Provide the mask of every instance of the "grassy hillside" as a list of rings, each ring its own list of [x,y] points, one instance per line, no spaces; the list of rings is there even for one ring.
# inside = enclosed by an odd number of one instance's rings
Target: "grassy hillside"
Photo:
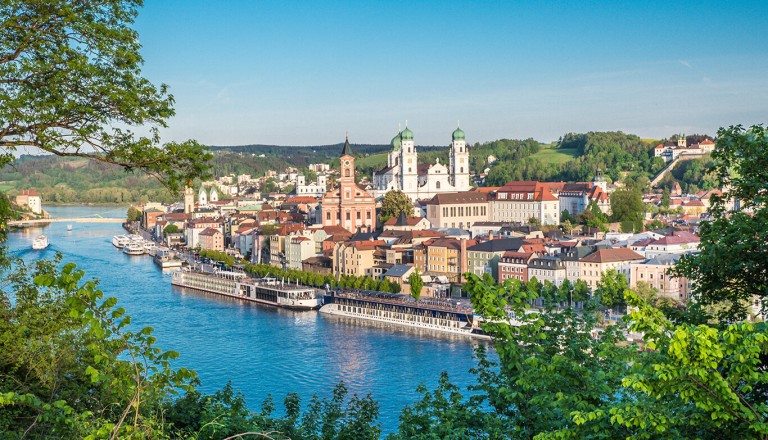
[[[559,148],[555,145],[547,145],[538,152],[532,155],[531,158],[538,161],[549,164],[561,164],[577,157],[579,151],[575,148]]]

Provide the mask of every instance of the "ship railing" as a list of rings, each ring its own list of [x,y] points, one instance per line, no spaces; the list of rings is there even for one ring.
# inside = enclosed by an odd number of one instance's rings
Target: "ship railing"
[[[473,314],[473,309],[468,307],[463,307],[459,305],[451,303],[431,301],[427,302],[423,302],[423,299],[418,302],[403,298],[398,298],[393,296],[375,295],[360,293],[335,293],[335,297],[350,299],[374,300],[378,302],[416,307],[424,307],[437,310],[456,312],[467,314]]]

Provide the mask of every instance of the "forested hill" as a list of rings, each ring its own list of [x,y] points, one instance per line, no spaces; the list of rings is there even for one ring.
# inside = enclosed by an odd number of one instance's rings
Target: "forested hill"
[[[470,164],[474,174],[490,168],[485,185],[501,185],[511,180],[569,181],[587,181],[592,179],[596,169],[601,169],[609,179],[629,178],[640,182],[651,177],[664,167],[664,161],[653,157],[652,149],[659,141],[645,141],[634,135],[617,132],[591,132],[579,134],[568,133],[555,143],[545,144],[532,139],[519,140],[505,139],[473,144],[470,148]],[[85,159],[76,159],[51,156],[21,156],[13,166],[0,169],[0,191],[35,188],[47,202],[123,203],[150,200],[166,202],[172,200],[171,195],[154,179],[138,174],[127,173],[118,168]],[[294,147],[269,145],[252,145],[227,147],[217,146],[210,148],[215,152],[213,163],[215,175],[242,174],[261,176],[268,170],[284,170],[288,165],[301,169],[312,163],[330,163],[337,167],[342,144]],[[385,165],[390,145],[353,145],[359,173],[366,176]],[[449,146],[417,146],[420,163],[434,163],[438,158],[445,164],[448,159]],[[703,168],[699,163],[694,170],[674,177],[683,185],[689,184],[693,188],[708,186],[701,172],[692,172]],[[489,155],[497,160],[488,164]]]
[[[649,178],[665,167],[664,159],[654,157],[653,148],[658,141],[645,141],[635,135],[618,132],[591,132],[579,134],[569,133],[550,146],[537,146],[534,140],[504,140],[476,146],[473,160],[486,160],[480,152],[493,154],[499,160],[491,167],[485,183],[490,186],[500,185],[512,180],[573,181],[587,181],[593,178],[597,169],[602,170],[603,174],[611,180],[627,177],[636,180]],[[629,175],[623,176],[626,171]]]

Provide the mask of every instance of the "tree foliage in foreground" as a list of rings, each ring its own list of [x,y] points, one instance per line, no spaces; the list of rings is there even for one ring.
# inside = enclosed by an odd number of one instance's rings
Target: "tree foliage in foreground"
[[[172,96],[168,94],[165,85],[157,87],[141,76],[142,59],[137,33],[132,27],[141,0],[100,0],[77,2],[62,0],[36,1],[10,0],[0,3],[0,148],[0,166],[12,162],[17,147],[32,147],[61,156],[86,157],[120,166],[127,170],[140,170],[157,178],[174,191],[186,182],[207,174],[207,162],[212,155],[195,141],[160,145],[158,131],[174,113]],[[135,127],[149,130],[148,136],[138,136],[130,130]]]
[[[764,313],[768,296],[768,162],[768,134],[763,126],[754,126],[748,129],[738,126],[718,130],[716,148],[712,154],[713,164],[707,172],[717,177],[719,187],[725,187],[723,197],[713,197],[710,207],[710,219],[700,225],[700,253],[682,258],[675,271],[675,276],[683,276],[696,281],[693,294],[702,305],[716,306],[716,317],[726,321],[740,320],[750,316],[748,306],[756,301],[759,306],[762,302]],[[739,209],[730,209],[730,200],[738,200]]]

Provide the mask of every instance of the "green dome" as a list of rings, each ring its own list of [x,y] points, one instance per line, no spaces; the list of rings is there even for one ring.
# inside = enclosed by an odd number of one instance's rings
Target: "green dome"
[[[465,133],[461,129],[457,127],[452,134],[452,139],[455,140],[464,140],[465,138]]]
[[[401,140],[413,140],[413,133],[406,125],[406,128],[402,131],[401,136]]]
[[[401,133],[399,133],[394,137],[392,138],[391,145],[392,146],[394,150],[399,150],[401,146]]]

